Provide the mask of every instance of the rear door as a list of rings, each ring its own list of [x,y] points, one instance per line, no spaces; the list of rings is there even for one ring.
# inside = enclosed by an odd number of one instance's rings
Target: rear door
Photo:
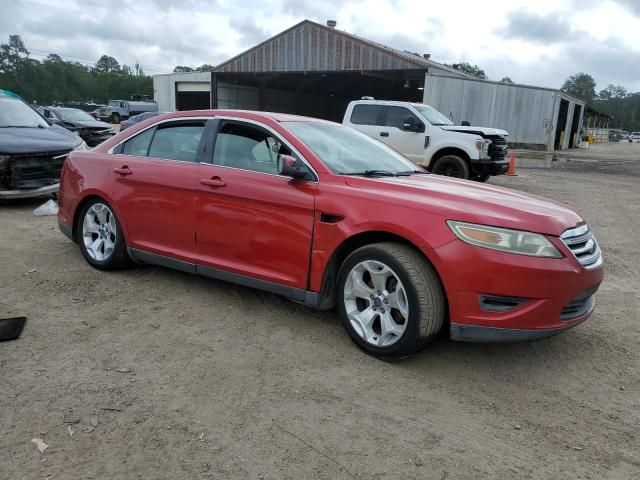
[[[200,178],[196,185],[195,222],[197,241],[198,264],[206,266],[202,273],[221,278],[214,270],[239,275],[234,281],[250,285],[241,279],[257,280],[298,289],[307,289],[317,181],[296,180],[276,173],[276,159],[278,154],[299,155],[280,137],[267,127],[244,121],[221,120],[214,142],[212,165],[201,165]],[[260,287],[269,289],[267,284]]]
[[[354,105],[349,120],[350,126],[370,136],[386,143],[386,137],[382,136],[384,116],[387,107],[382,105],[364,103]]]
[[[205,126],[205,120],[178,120],[159,124],[140,133],[118,146],[110,157],[112,195],[120,212],[128,235],[127,242],[130,247],[186,261],[192,261],[195,249],[193,208],[194,198],[193,184],[199,173],[198,168],[199,148]]]

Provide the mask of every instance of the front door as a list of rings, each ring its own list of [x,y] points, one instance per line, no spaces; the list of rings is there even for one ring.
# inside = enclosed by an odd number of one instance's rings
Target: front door
[[[424,164],[425,146],[425,134],[424,122],[417,117],[412,111],[405,107],[395,106],[389,106],[387,109],[383,127],[381,127],[379,139],[416,163],[420,164]],[[414,130],[406,130],[405,125],[411,118],[414,126],[421,127]]]
[[[265,127],[246,122],[222,120],[216,137],[212,165],[200,165],[200,177],[196,184],[195,212],[198,264],[217,270],[262,281],[303,290],[307,288],[314,217],[316,181],[297,180],[276,174],[276,159],[278,154],[295,154],[279,137]]]
[[[128,246],[141,250],[185,261],[192,261],[195,249],[193,212],[194,202],[193,184],[199,173],[197,160],[199,144],[205,127],[205,120],[178,120],[164,123],[144,131],[118,146],[110,158],[111,191],[126,228]]]

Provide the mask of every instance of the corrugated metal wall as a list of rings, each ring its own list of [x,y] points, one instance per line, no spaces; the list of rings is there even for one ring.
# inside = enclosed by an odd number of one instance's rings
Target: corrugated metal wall
[[[424,95],[424,103],[429,104],[448,116],[452,112],[454,122],[458,124],[465,119],[473,125],[505,129],[509,132],[509,142],[524,144],[534,144],[548,146],[553,144],[554,123],[558,115],[554,115],[557,92],[549,90],[513,85],[493,83],[427,74]]]
[[[188,73],[177,73],[165,75],[159,75],[153,76],[154,100],[158,103],[159,111],[175,111],[176,104],[175,99],[176,83],[187,82],[198,82],[210,84],[211,72],[190,72]]]
[[[308,22],[303,23],[263,43],[220,66],[216,71],[223,72],[289,72],[334,71],[391,70],[414,69],[425,69],[424,65],[413,63],[372,44],[347,34]]]

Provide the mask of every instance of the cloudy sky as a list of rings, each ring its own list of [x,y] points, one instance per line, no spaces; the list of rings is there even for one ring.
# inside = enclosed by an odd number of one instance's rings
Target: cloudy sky
[[[7,0],[0,18],[0,41],[6,42],[9,34],[19,33],[35,59],[53,51],[66,59],[91,64],[103,54],[108,54],[127,64],[141,63],[147,73],[167,73],[176,65],[217,64],[306,18],[323,23],[330,18],[338,21],[338,28],[399,49],[432,54],[432,59],[444,63],[464,61],[479,64],[493,80],[508,76],[517,82],[558,88],[569,75],[579,72],[592,73],[600,90],[610,83],[622,85],[631,91],[640,91],[640,0],[451,0],[441,1],[393,0],[212,0]]]

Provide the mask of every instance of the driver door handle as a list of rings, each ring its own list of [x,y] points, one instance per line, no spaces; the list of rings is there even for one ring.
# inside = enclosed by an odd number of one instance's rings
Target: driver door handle
[[[118,168],[114,168],[113,171],[118,174],[124,176],[129,175],[133,173],[132,170],[130,170],[128,166],[125,165],[125,166]]]
[[[203,185],[212,187],[217,188],[226,186],[226,183],[218,176],[212,176],[214,177],[200,179],[200,183]]]
[[[389,133],[387,132],[380,132],[380,136],[383,137],[389,137]]]

